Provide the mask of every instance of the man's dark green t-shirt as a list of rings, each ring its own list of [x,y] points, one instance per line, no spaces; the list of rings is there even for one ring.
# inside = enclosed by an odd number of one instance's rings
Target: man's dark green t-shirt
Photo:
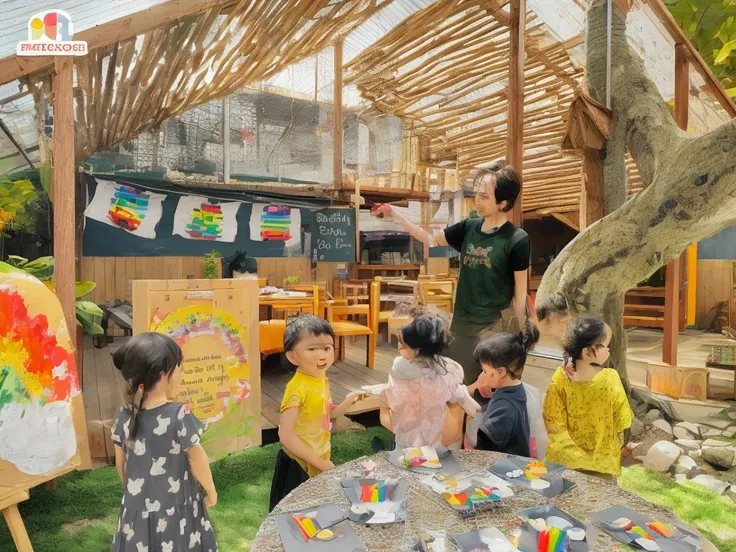
[[[488,234],[481,231],[484,218],[464,220],[445,229],[445,236],[448,244],[460,253],[460,272],[453,316],[453,320],[486,325],[496,322],[501,316],[501,312],[510,306],[513,298],[515,285],[514,272],[527,270],[530,263],[530,241],[526,232],[508,222]]]

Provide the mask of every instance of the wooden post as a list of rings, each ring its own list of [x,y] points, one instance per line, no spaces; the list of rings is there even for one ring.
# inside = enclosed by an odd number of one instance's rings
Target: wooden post
[[[697,276],[698,254],[698,243],[689,246],[687,253],[687,286],[687,325],[694,326],[696,322],[697,290]]]
[[[53,163],[53,212],[54,216],[53,235],[55,266],[54,276],[55,284],[55,292],[62,306],[72,344],[76,347],[75,278],[75,178],[74,170],[75,158],[75,144],[73,102],[73,57],[56,57],[53,81],[54,98]]]
[[[343,43],[341,38],[335,43],[334,50],[334,76],[333,117],[334,146],[333,149],[333,185],[334,189],[338,189],[342,188],[343,137],[342,120],[342,106],[343,70],[342,66],[343,54]],[[356,185],[356,195],[358,195],[357,183]]]
[[[518,173],[519,181],[523,188],[523,168],[524,148],[523,139],[524,105],[525,22],[526,16],[526,0],[510,0],[510,25],[509,29],[510,39],[509,68],[507,136],[506,162],[514,167]],[[523,216],[522,203],[523,193],[521,193],[512,212],[512,223],[520,228],[523,223]]]
[[[666,271],[665,298],[665,310],[663,356],[663,362],[672,366],[676,366],[678,361],[679,307],[680,303],[681,271],[681,259],[677,258],[668,263]],[[689,98],[689,62],[684,44],[677,44],[675,50],[675,85],[674,116],[676,124],[683,130],[687,130],[688,122]]]

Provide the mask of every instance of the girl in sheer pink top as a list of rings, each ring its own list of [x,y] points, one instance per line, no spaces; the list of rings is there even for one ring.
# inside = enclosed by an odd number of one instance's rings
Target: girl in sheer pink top
[[[448,410],[447,403],[458,403],[471,417],[481,410],[479,404],[472,398],[463,384],[463,368],[456,362],[441,355],[449,337],[444,320],[438,316],[424,314],[416,317],[399,332],[399,355],[394,361],[388,383],[378,396],[390,409],[390,428],[394,432],[397,448],[440,445]]]

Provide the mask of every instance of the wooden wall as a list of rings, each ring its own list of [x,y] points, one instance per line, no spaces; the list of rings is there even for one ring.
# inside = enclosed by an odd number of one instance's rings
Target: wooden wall
[[[132,302],[132,279],[170,279],[203,278],[204,270],[204,257],[83,257],[81,265],[81,280],[97,282],[97,286],[89,299],[98,304],[116,300],[127,300]],[[269,284],[278,286],[283,284],[285,278],[289,276],[298,276],[301,282],[326,282],[328,290],[332,290],[335,273],[340,263],[318,263],[316,270],[312,271],[309,259],[304,257],[296,258],[258,258],[258,277],[267,278]],[[449,259],[441,258],[432,258],[429,262],[430,274],[445,273],[449,272]]]
[[[92,301],[99,304],[115,300],[125,300],[132,301],[132,279],[185,279],[189,276],[196,279],[204,276],[204,257],[83,257],[81,265],[81,280],[86,281],[93,281],[98,284],[91,296]],[[315,275],[311,269],[310,259],[303,257],[296,258],[258,258],[258,276],[267,278],[269,285],[283,285],[284,279],[289,276],[298,276],[301,282],[318,281],[325,281],[331,290],[337,263],[318,263]]]
[[[697,285],[696,324],[700,324],[703,319],[718,301],[729,301],[731,325],[736,324],[736,307],[733,295],[734,280],[733,273],[733,260],[699,260],[697,270]]]

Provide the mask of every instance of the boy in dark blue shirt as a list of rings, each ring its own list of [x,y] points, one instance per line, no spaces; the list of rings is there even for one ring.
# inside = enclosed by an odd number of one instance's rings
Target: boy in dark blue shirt
[[[500,333],[495,334],[480,342],[475,348],[474,357],[484,370],[478,381],[484,386],[492,388],[494,392],[483,414],[478,432],[477,449],[521,455],[529,458],[530,454],[529,440],[530,436],[530,426],[527,413],[527,398],[521,379],[528,352],[539,339],[539,331],[528,321],[519,334]]]

